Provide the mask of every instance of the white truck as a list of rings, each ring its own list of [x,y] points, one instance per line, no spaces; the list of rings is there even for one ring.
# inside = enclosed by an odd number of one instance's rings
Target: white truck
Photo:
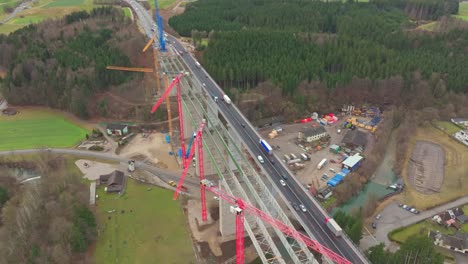
[[[231,99],[226,95],[225,94],[223,98],[224,100],[227,104],[231,104]]]
[[[334,233],[336,237],[340,237],[341,236],[343,231],[342,230],[341,228],[336,222],[333,218],[327,218],[326,221],[327,227]]]
[[[317,165],[317,169],[319,169],[319,170],[327,163],[327,159],[325,158]]]

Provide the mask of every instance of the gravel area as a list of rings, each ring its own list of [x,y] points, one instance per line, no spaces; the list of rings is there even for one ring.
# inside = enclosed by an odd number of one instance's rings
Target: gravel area
[[[108,174],[114,171],[115,170],[120,170],[124,172],[128,171],[127,170],[127,166],[121,165],[104,163],[93,161],[80,159],[75,162],[75,164],[80,170],[84,175],[83,177],[90,180],[95,180],[99,179],[99,176],[104,174]],[[89,166],[85,166],[85,162],[87,165]]]
[[[411,157],[408,164],[408,178],[411,185],[419,192],[425,194],[431,194],[436,192],[440,192],[444,178],[444,169],[445,153],[443,149],[440,145],[427,141],[417,141],[413,149]]]

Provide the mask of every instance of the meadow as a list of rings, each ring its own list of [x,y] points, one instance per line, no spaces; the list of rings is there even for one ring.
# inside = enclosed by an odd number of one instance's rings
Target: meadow
[[[97,190],[98,199],[96,200],[97,206],[98,229],[99,235],[95,252],[95,263],[164,263],[169,264],[188,263],[196,263],[190,237],[187,230],[184,216],[179,202],[172,201],[172,192],[149,185],[143,184],[128,177],[125,193],[120,197],[116,194],[106,194],[102,187]]]
[[[64,115],[60,113],[47,110],[27,109],[23,110],[19,109],[19,113],[14,116],[8,116],[0,115],[0,151],[22,149],[39,148],[43,147],[60,148],[72,147],[84,139],[88,130],[72,122]]]

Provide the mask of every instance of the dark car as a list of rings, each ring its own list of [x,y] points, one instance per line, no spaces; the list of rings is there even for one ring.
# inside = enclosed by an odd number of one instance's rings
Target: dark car
[[[274,166],[275,162],[273,159],[270,159],[270,161]]]
[[[243,128],[245,128],[245,124],[243,123],[241,124]]]
[[[293,208],[297,211],[300,211],[300,209],[298,205],[298,204],[293,202],[292,204]]]
[[[377,225],[374,221],[372,224],[372,228],[375,229],[376,229]]]
[[[332,159],[329,161],[332,163],[336,163],[336,161]]]
[[[289,177],[285,174],[282,174],[282,178],[285,180],[289,179],[287,178]]]

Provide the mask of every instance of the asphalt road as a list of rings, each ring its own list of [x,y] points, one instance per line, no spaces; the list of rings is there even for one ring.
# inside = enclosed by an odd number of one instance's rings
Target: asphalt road
[[[26,150],[0,151],[0,155],[19,155],[24,154],[45,153],[47,152],[55,154],[65,154],[105,160],[116,162],[127,163],[129,159],[115,155],[116,154],[108,153],[96,152],[83,150],[69,149],[28,149]],[[155,175],[164,180],[168,181],[170,180],[179,181],[182,172],[170,172],[150,165],[136,160],[135,168],[141,169],[149,172]],[[186,178],[184,182],[188,185],[199,187],[199,181],[194,179]]]
[[[261,154],[266,162],[260,165],[277,186],[287,200],[291,203],[303,204],[307,209],[306,213],[298,212],[298,216],[308,227],[317,241],[348,260],[353,263],[368,263],[359,250],[347,240],[341,237],[337,237],[330,231],[326,225],[325,220],[328,216],[315,199],[311,197],[303,187],[298,183],[290,172],[276,155],[267,156],[259,145],[259,136],[256,131],[235,105],[226,103],[225,101],[219,100],[218,105],[220,111],[226,119],[232,128],[236,130],[252,154],[256,157]],[[167,33],[168,42],[166,48],[171,45],[179,51],[181,58],[196,77],[203,83],[205,88],[209,94],[223,98],[224,94],[222,90],[203,68],[197,66],[196,60],[188,53],[178,40]],[[156,28],[150,15],[146,12],[141,12],[142,8],[140,5],[132,1],[128,1],[132,7],[137,12],[140,22],[148,36],[151,37],[151,30]],[[287,185],[284,188],[279,182],[283,175],[288,175]],[[145,21],[140,21],[143,17]]]

